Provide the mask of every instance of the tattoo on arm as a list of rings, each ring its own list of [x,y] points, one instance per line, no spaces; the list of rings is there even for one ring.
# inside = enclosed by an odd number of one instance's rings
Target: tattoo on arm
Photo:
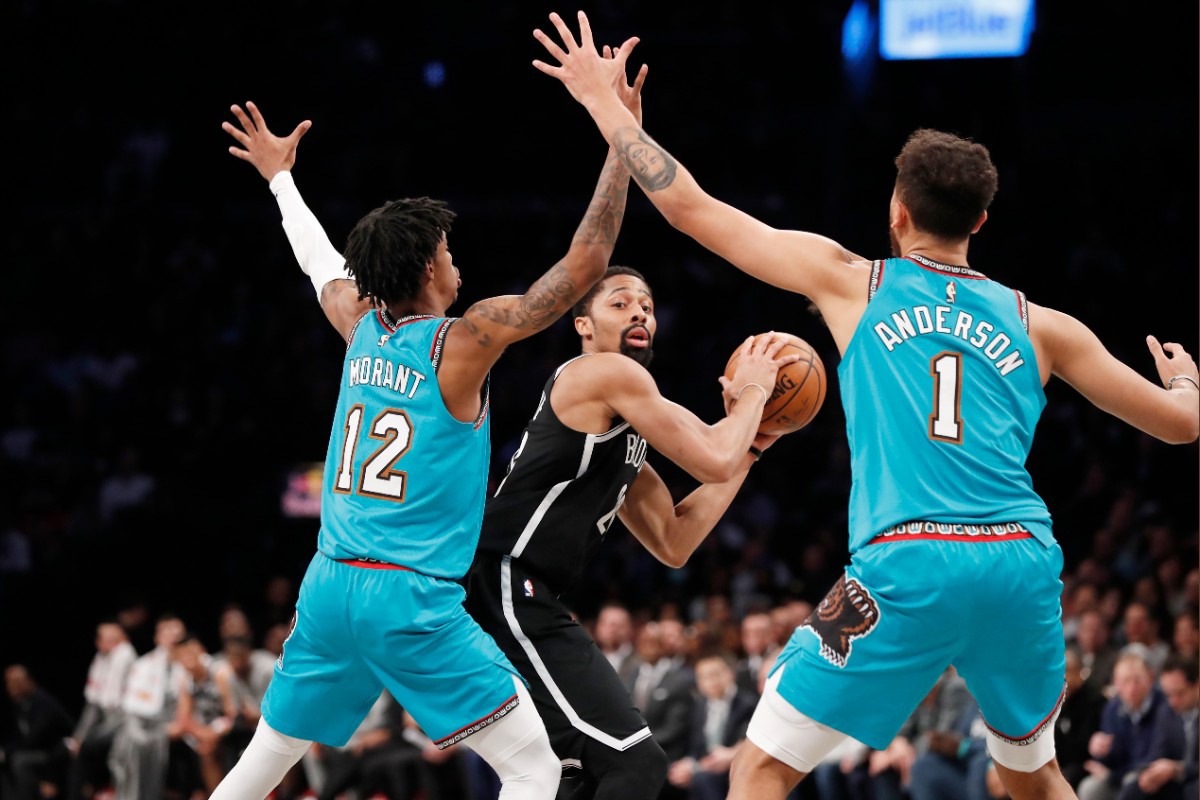
[[[509,301],[493,298],[475,303],[463,316],[464,329],[473,336],[480,347],[486,348],[493,343],[492,337],[477,324],[473,317],[516,330],[535,332],[545,329],[562,316],[582,293],[575,276],[564,259],[556,264],[536,281],[520,299],[515,309]],[[617,154],[610,152],[587,210],[573,238],[572,246],[597,246],[613,248],[625,213],[628,192],[629,172]]]
[[[628,192],[629,172],[614,151],[610,152],[602,170],[600,178],[583,219],[574,236],[573,244],[593,244],[614,245],[624,216]]]
[[[678,165],[671,155],[639,128],[626,127],[618,130],[614,136],[614,148],[621,160],[637,182],[645,191],[650,192],[666,189],[673,184],[678,172]]]

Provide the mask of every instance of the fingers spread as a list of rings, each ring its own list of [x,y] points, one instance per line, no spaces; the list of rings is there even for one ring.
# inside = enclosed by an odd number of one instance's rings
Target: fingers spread
[[[246,133],[227,122],[223,122],[221,128],[241,144],[248,146],[250,142],[250,138]]]
[[[579,48],[575,40],[573,35],[568,27],[562,19],[557,13],[550,13],[550,19],[558,31],[568,52]]]
[[[556,42],[539,29],[535,29],[533,35],[560,64],[567,60],[567,55],[559,46]]]
[[[237,118],[246,134],[257,130],[241,107],[235,104],[236,105],[231,106],[231,111]]]
[[[269,131],[262,116],[257,107],[252,101],[247,101],[246,106],[249,111],[257,129],[261,131],[269,133]]]

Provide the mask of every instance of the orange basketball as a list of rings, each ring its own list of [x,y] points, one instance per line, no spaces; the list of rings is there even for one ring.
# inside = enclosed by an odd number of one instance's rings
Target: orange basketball
[[[783,334],[790,341],[781,348],[779,355],[799,353],[799,360],[781,368],[777,374],[775,384],[764,410],[759,432],[766,434],[784,434],[796,431],[810,423],[822,406],[825,397],[827,385],[826,372],[822,361],[816,352],[805,340],[790,334]],[[738,347],[728,361],[724,373],[725,377],[732,379],[742,347]],[[760,337],[767,334],[759,334],[755,336],[756,343]]]

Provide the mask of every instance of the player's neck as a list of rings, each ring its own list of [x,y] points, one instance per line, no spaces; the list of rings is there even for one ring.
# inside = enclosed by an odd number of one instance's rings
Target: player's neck
[[[929,260],[943,264],[964,267],[968,266],[967,255],[967,248],[965,243],[960,247],[926,243],[902,248],[901,252],[907,257],[915,254]]]
[[[425,315],[439,317],[444,316],[446,309],[436,302],[428,298],[419,297],[406,301],[387,305],[388,312],[396,319],[412,316],[421,316]]]

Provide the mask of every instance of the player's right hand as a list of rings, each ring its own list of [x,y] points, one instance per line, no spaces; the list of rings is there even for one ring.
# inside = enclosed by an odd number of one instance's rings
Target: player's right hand
[[[246,105],[249,115],[236,103],[230,108],[242,128],[239,129],[227,121],[222,123],[222,129],[235,139],[242,147],[229,146],[230,154],[253,165],[269,183],[279,172],[291,170],[294,165],[299,141],[313,125],[310,120],[304,120],[286,137],[278,137],[270,131],[256,105],[249,100]]]

